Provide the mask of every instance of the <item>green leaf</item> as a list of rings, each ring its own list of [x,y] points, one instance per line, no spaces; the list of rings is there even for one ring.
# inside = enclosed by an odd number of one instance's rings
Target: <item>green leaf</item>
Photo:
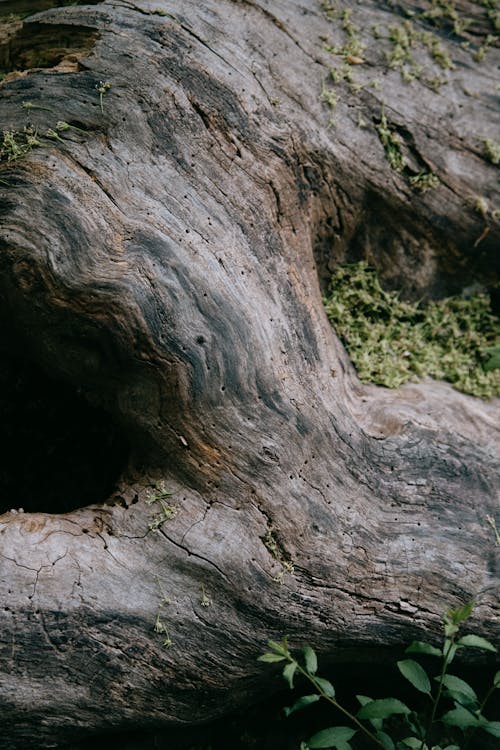
[[[346,743],[353,737],[356,732],[356,730],[349,727],[341,727],[333,727],[320,731],[308,740],[307,745],[313,750],[321,748],[337,748],[338,750],[342,750],[346,747]]]
[[[487,349],[486,351],[489,356],[489,358],[484,365],[484,370],[487,372],[491,370],[500,368],[500,347],[492,347]]]
[[[357,713],[357,717],[361,719],[368,719],[381,718],[383,719],[395,714],[409,714],[410,710],[405,704],[398,700],[393,698],[387,698],[385,699],[378,699],[364,705]]]
[[[377,731],[376,735],[377,739],[381,742],[385,749],[386,750],[395,750],[395,746],[393,741],[389,735],[382,731]]]
[[[486,721],[480,723],[482,729],[495,737],[500,738],[500,721]]]
[[[398,669],[405,678],[418,690],[423,693],[430,694],[431,692],[431,683],[424,669],[414,660],[409,659],[397,662]]]
[[[314,651],[310,646],[306,645],[303,651],[305,660],[306,671],[311,675],[315,675],[317,671],[318,665],[317,657]]]
[[[459,647],[449,639],[446,639],[444,646],[443,651],[446,656],[446,663],[448,666],[452,662],[457,651]]]
[[[441,650],[435,647],[428,643],[419,641],[413,641],[410,645],[405,652],[408,653],[419,653],[441,657],[443,654]]]
[[[378,718],[374,718],[369,720],[372,726],[378,731],[382,730],[383,724],[383,719]],[[372,702],[374,700],[368,696],[360,695],[356,695],[357,700],[359,701],[362,706]]]
[[[457,745],[449,745],[442,749],[445,750],[460,750],[460,747]]]
[[[488,651],[497,652],[497,648],[487,640],[481,637],[476,635],[471,634],[461,637],[456,643],[461,646],[480,648]]]
[[[454,609],[449,608],[446,612],[443,618],[445,622],[456,625],[458,625],[464,621],[469,618],[473,610],[474,603],[471,601],[461,607]]]
[[[422,745],[422,740],[414,737],[408,737],[404,739],[403,738],[402,743],[407,747],[412,749],[410,750],[420,750],[420,749]]]
[[[271,650],[283,656],[287,656],[286,640],[282,644],[272,640],[267,640],[267,644]]]
[[[318,677],[314,677],[314,682],[327,696],[331,697],[335,697],[335,690],[332,684],[327,680],[323,678]]]
[[[457,706],[456,708],[444,714],[441,720],[445,724],[458,727],[462,729],[469,727],[476,727],[481,724],[480,720],[469,711],[462,706]]]
[[[308,745],[304,742],[302,741],[300,745],[300,750],[309,750],[309,749]]]
[[[450,622],[446,622],[445,624],[444,631],[445,635],[448,639],[452,637],[457,633],[459,629],[458,625],[455,624]]]
[[[493,684],[494,688],[500,688],[500,670],[495,673],[493,680]]]
[[[291,662],[285,666],[282,673],[285,680],[288,682],[290,689],[293,689],[293,680],[295,672],[297,668],[297,662]]]
[[[308,706],[320,700],[320,696],[317,694],[312,694],[303,696],[296,701],[291,707],[285,707],[284,712],[287,717],[291,714]]]
[[[267,652],[262,655],[258,657],[258,661],[269,663],[275,662],[279,662],[285,660],[286,657],[283,656],[278,654]]]
[[[478,698],[473,688],[460,678],[446,673],[442,679],[442,683],[449,691],[452,698],[456,699],[459,703],[463,703],[464,701],[469,704],[478,704]],[[439,682],[440,678],[436,676],[435,680]],[[464,700],[460,700],[457,696],[461,696]]]
[[[374,700],[370,697],[362,695],[356,695],[356,697],[360,704],[363,706],[373,701]]]

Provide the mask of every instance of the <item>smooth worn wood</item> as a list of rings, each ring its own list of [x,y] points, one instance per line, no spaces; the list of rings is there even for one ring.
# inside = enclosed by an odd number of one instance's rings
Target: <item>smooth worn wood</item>
[[[407,83],[387,65],[383,42],[374,43],[371,26],[402,22],[398,3],[345,2],[368,45],[355,71],[362,83],[378,77],[381,85],[354,91],[342,81],[333,113],[320,96],[330,67],[343,61],[324,50],[324,39],[344,45],[347,33],[313,0],[110,0],[89,5],[54,8],[25,20],[14,56],[50,30],[66,52],[48,68],[10,71],[1,86],[1,130],[18,131],[30,123],[40,136],[61,120],[73,126],[0,171],[2,352],[25,357],[111,414],[131,448],[129,462],[109,500],[57,514],[40,502],[38,512],[16,512],[24,499],[8,497],[0,523],[0,748],[50,747],[95,731],[199,722],[217,716],[279,687],[274,672],[255,661],[268,638],[288,634],[293,645],[309,641],[329,663],[381,659],[413,638],[438,638],[443,609],[476,599],[472,629],[499,643],[498,550],[487,516],[498,516],[499,401],[483,402],[431,380],[392,391],[361,384],[326,318],[320,288],[336,262],[362,256],[377,264],[387,282],[414,296],[434,295],[493,279],[498,272],[495,167],[484,158],[482,138],[494,138],[493,51],[479,64],[452,34],[441,35],[455,66],[437,92],[427,83]],[[441,183],[423,194],[390,167],[375,127],[384,112],[415,171],[432,169]],[[149,528],[161,502],[150,503],[158,481],[169,493],[165,523]],[[474,17],[480,35],[485,10],[476,3],[459,3]],[[473,207],[479,197],[488,203],[482,213]]]

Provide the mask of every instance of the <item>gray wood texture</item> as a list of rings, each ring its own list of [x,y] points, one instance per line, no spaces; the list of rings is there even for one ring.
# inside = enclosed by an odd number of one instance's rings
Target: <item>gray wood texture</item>
[[[323,35],[344,44],[346,36],[313,0],[156,0],[107,2],[48,10],[24,22],[19,50],[48,30],[73,27],[95,34],[87,57],[77,53],[54,68],[10,74],[0,87],[1,129],[18,130],[31,121],[41,134],[61,120],[76,126],[0,172],[0,248],[2,313],[12,324],[3,345],[22,349],[55,378],[63,379],[113,414],[131,445],[130,463],[110,500],[65,514],[8,512],[0,517],[0,748],[50,747],[90,731],[189,723],[210,719],[278,688],[274,671],[255,661],[268,638],[288,634],[293,644],[311,643],[329,664],[381,659],[413,638],[438,638],[443,608],[476,599],[471,628],[500,643],[498,551],[487,515],[499,517],[499,402],[482,402],[431,380],[392,391],[361,384],[326,318],[320,288],[330,268],[357,247],[381,267],[386,279],[416,296],[483,282],[498,272],[498,225],[493,216],[497,172],[482,154],[482,138],[495,137],[494,49],[479,65],[450,33],[441,39],[456,66],[439,90],[417,81],[410,85],[387,66],[383,42],[373,42],[371,25],[401,23],[401,10],[395,2],[345,2],[368,45],[355,72],[363,82],[378,76],[382,85],[353,92],[344,80],[333,114],[320,96],[335,57],[324,50]],[[430,168],[441,179],[438,187],[421,195],[389,165],[375,127],[383,110],[417,171]],[[176,510],[157,530],[149,529],[160,502],[149,504],[158,483],[173,494],[164,501]],[[477,30],[485,24],[483,9],[474,3],[456,3],[477,18]],[[474,195],[488,201],[486,216],[473,209]],[[99,82],[110,82],[100,110]],[[23,110],[23,101],[50,108]]]

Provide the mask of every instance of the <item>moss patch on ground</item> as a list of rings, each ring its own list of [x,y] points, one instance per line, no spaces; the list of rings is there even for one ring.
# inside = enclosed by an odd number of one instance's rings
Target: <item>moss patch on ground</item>
[[[483,398],[500,397],[500,367],[495,362],[500,344],[500,320],[491,313],[489,296],[483,292],[467,296],[455,296],[425,304],[403,302],[397,292],[388,292],[382,289],[375,270],[363,262],[338,267],[332,278],[329,294],[324,300],[327,315],[348,352],[361,380],[392,388],[426,376],[450,382],[457,390]]]

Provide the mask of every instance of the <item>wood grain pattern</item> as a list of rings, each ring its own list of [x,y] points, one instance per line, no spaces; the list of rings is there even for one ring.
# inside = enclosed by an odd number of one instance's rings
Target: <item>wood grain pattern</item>
[[[112,414],[131,445],[130,464],[110,502],[65,513],[7,513],[0,517],[0,712],[5,728],[0,748],[47,747],[94,730],[204,721],[275,688],[276,680],[255,661],[267,638],[288,633],[293,642],[309,641],[331,662],[362,660],[418,637],[438,635],[443,607],[476,598],[476,631],[500,641],[498,550],[485,516],[498,514],[498,402],[483,403],[433,381],[389,391],[360,384],[322,309],[320,285],[330,266],[360,247],[411,294],[433,293],[492,278],[498,270],[498,225],[474,248],[485,222],[471,207],[470,195],[485,196],[493,206],[495,169],[481,157],[477,125],[489,135],[495,106],[489,66],[474,65],[458,42],[444,40],[458,67],[457,79],[436,93],[417,82],[410,90],[395,71],[384,74],[382,89],[344,95],[332,128],[319,92],[332,62],[318,38],[325,33],[325,17],[314,0],[180,0],[109,2],[53,9],[25,21],[24,28],[72,26],[98,32],[93,48],[73,72],[38,70],[2,84],[1,129],[18,130],[24,123],[23,100],[51,108],[27,113],[40,134],[60,120],[77,126],[0,173],[0,247],[3,350],[21,349],[53,376],[71,384]],[[440,187],[421,195],[389,167],[373,123],[383,109],[422,162],[440,175]],[[148,526],[156,508],[145,502],[161,479],[178,513],[154,532]],[[363,2],[366,26],[399,18],[384,2]],[[382,67],[379,51],[368,49],[367,66]],[[153,629],[158,614],[173,645]],[[108,80],[101,111],[97,87]],[[359,108],[370,127],[356,126]]]

